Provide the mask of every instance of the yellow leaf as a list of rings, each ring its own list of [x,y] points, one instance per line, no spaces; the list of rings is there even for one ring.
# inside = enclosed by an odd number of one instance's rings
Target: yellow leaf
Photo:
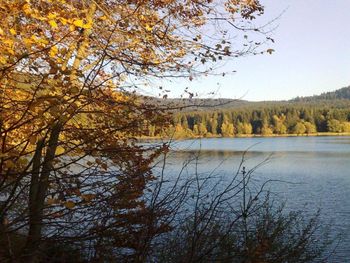
[[[72,201],[66,201],[64,204],[65,207],[69,209],[71,209],[75,207],[75,203]]]
[[[62,146],[58,146],[56,149],[56,150],[55,154],[58,155],[60,155],[64,153],[65,151],[65,150]]]
[[[23,40],[24,44],[28,47],[31,47],[32,43],[33,45],[33,40],[28,38],[23,38]]]
[[[61,23],[64,25],[66,25],[68,20],[64,18],[60,18]]]
[[[33,35],[32,34],[31,39],[37,43],[43,44],[45,45],[49,43],[49,41],[45,39],[36,37],[37,36]]]
[[[49,24],[50,24],[52,28],[57,28],[58,27],[57,23],[53,20],[49,20]]]
[[[10,32],[12,35],[16,35],[17,34],[15,29],[12,28],[11,27]]]
[[[148,31],[152,31],[153,27],[148,24],[146,24],[145,29]]]
[[[74,25],[78,27],[82,27],[84,24],[83,20],[75,20],[73,23]]]
[[[32,12],[30,7],[28,3],[27,3],[23,5],[23,10],[25,14],[30,14]]]
[[[53,46],[52,48],[51,46],[50,53],[49,54],[51,58],[53,58],[57,55],[58,51],[58,50],[57,46]]]
[[[15,55],[15,51],[11,48],[6,50],[8,51],[8,53],[12,54],[10,55]]]
[[[2,64],[6,64],[7,63],[7,59],[4,57],[0,56],[0,63]]]
[[[76,20],[72,23],[77,27],[78,27],[82,28],[87,29],[91,28],[91,24],[85,24],[83,20],[79,19],[80,20]]]
[[[8,45],[8,46],[12,46],[14,43],[12,39],[5,39],[1,41],[3,42],[1,43]]]
[[[47,17],[51,20],[57,17],[57,15],[53,13],[49,13]]]

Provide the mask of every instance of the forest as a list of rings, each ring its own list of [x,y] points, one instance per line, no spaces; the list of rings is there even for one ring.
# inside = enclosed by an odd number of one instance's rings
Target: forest
[[[329,133],[346,133],[350,132],[350,100],[344,98],[334,99],[334,96],[328,99],[321,99],[317,96],[312,97],[299,98],[286,102],[255,102],[247,103],[237,102],[238,106],[232,107],[234,102],[230,103],[231,109],[224,106],[221,110],[219,105],[214,108],[204,106],[196,110],[184,110],[176,114],[170,120],[171,125],[165,129],[157,129],[154,126],[150,126],[148,136],[165,136],[179,138],[204,137],[214,137],[219,136],[228,137],[244,135],[263,135],[261,136],[292,134],[300,135],[304,134]],[[348,92],[350,88],[346,88],[341,91]],[[204,105],[209,101],[204,101]]]

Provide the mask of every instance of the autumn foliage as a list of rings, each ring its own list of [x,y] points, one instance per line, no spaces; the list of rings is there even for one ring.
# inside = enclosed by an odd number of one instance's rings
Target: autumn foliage
[[[76,1],[66,0],[5,0],[0,2],[0,166],[0,213],[1,259],[18,260],[25,262],[38,262],[48,244],[54,240],[79,246],[95,253],[93,258],[121,255],[119,260],[143,261],[150,238],[167,230],[167,226],[154,224],[154,219],[163,215],[149,208],[143,198],[148,183],[154,179],[151,169],[154,159],[168,147],[149,148],[136,143],[136,139],[146,132],[145,121],[147,125],[166,125],[167,113],[161,108],[146,101],[135,92],[139,82],[168,77],[187,77],[191,79],[201,74],[209,74],[213,62],[253,52],[256,45],[248,41],[246,46],[233,47],[227,30],[246,34],[250,33],[259,34],[259,29],[254,28],[251,22],[256,15],[262,14],[263,9],[257,0],[234,0],[223,1],[201,0],[192,1],[178,0],[131,0],[127,1],[87,0]],[[18,246],[13,247],[12,239],[19,238]],[[202,32],[211,32],[210,37]]]

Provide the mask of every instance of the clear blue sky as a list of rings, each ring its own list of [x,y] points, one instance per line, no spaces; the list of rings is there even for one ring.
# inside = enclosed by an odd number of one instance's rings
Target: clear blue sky
[[[272,46],[276,51],[271,55],[264,55],[241,58],[227,64],[223,70],[231,71],[236,69],[238,73],[221,77],[209,77],[193,81],[178,81],[174,83],[164,85],[172,88],[171,97],[177,97],[185,87],[189,86],[192,91],[198,92],[201,97],[208,97],[207,92],[217,91],[216,97],[233,98],[242,97],[247,100],[280,100],[289,99],[299,96],[307,96],[333,90],[350,85],[350,0],[260,0],[266,6],[264,20],[268,20],[277,17],[283,10],[288,9],[276,23],[279,27],[272,33],[276,43]]]

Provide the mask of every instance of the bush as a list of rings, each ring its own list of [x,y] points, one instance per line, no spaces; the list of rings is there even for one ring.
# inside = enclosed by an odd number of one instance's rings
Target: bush
[[[264,190],[269,181],[260,186],[252,184],[251,180],[256,167],[247,172],[243,166],[243,171],[238,171],[232,179],[219,179],[211,173],[206,176],[196,174],[191,180],[186,182],[187,186],[176,192],[183,199],[182,204],[178,203],[176,210],[172,218],[176,218],[171,222],[171,231],[165,233],[155,240],[149,262],[167,262],[171,263],[190,262],[261,263],[296,263],[313,262],[322,258],[331,242],[329,236],[328,227],[320,223],[319,212],[307,217],[300,211],[293,211],[287,212],[284,205],[270,198],[270,192]]]
[[[185,163],[178,177],[171,180],[164,180],[165,169],[163,165],[157,182],[149,188],[150,192],[144,195],[147,213],[138,217],[138,229],[126,228],[122,235],[117,231],[119,222],[117,221],[104,230],[99,230],[97,240],[92,237],[88,237],[83,241],[76,240],[74,236],[64,239],[48,239],[44,242],[37,262],[73,262],[77,263],[90,262],[126,262],[207,263],[211,262],[234,263],[302,263],[313,262],[323,257],[330,243],[329,230],[320,223],[318,212],[312,216],[307,217],[300,211],[286,212],[284,205],[270,198],[270,194],[265,188],[269,181],[260,186],[252,183],[253,172],[257,167],[247,171],[242,166],[243,162],[234,176],[229,178],[218,177],[212,172],[199,175],[196,169],[193,175],[187,174],[183,177],[182,172],[187,171],[190,164],[198,165],[199,156],[194,156]],[[1,262],[10,262],[17,252],[1,249],[0,254]],[[135,246],[128,246],[123,238],[127,235],[137,237],[134,241]],[[14,249],[22,246],[20,239],[12,238],[11,245]],[[125,242],[124,248],[118,243]]]

